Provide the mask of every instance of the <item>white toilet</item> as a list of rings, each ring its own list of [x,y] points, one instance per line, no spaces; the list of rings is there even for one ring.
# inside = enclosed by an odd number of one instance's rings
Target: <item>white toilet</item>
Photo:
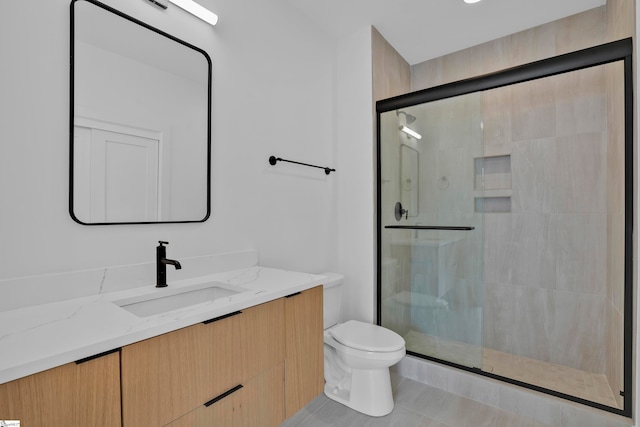
[[[342,289],[343,276],[332,273],[324,273],[328,278],[324,283],[324,369],[325,383],[324,392],[328,397],[353,409],[370,416],[383,416],[389,414],[394,407],[389,371],[389,367],[399,362],[405,355],[405,341],[400,335],[383,327],[353,320],[338,324]]]

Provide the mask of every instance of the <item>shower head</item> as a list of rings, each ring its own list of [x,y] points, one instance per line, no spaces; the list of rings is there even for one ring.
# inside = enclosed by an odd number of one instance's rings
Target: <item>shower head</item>
[[[410,124],[414,122],[416,119],[416,117],[410,114],[400,110],[399,109],[396,113],[399,117],[400,113],[404,115],[406,120],[406,124]]]

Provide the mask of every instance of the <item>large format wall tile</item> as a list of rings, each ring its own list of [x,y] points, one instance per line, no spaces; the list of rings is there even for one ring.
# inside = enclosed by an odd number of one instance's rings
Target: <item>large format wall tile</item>
[[[556,82],[557,117],[556,124],[556,135],[572,135],[593,132],[601,132],[607,128],[607,103],[605,81],[605,67],[593,67],[552,77]]]
[[[551,219],[552,234],[555,238],[556,282],[556,288],[581,294],[592,294],[606,298],[606,266],[607,248],[604,244],[607,234],[605,214],[552,214]]]
[[[558,145],[555,137],[535,140],[521,141],[513,145],[511,160],[512,190],[512,213],[549,213],[554,211],[553,204],[554,195],[556,191],[555,182],[556,173],[558,166]]]
[[[484,346],[504,352],[563,365],[592,372],[603,373],[605,368],[604,329],[605,322],[593,322],[593,318],[605,319],[605,305],[603,299],[597,296],[585,295],[555,290],[496,284],[485,284]]]
[[[513,142],[517,141],[553,137],[556,133],[556,81],[553,79],[539,79],[510,86],[511,94],[512,121],[511,128]]]

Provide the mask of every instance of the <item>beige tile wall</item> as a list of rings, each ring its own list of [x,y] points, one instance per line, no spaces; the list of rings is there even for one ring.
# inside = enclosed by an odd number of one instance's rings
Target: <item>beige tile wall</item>
[[[409,300],[405,303],[393,297],[403,292],[408,281],[402,276],[407,270],[406,262],[410,259],[410,248],[406,246],[385,244],[382,248],[382,312],[387,326],[401,333],[405,333],[410,323]],[[371,30],[372,50],[372,63],[373,97],[374,103],[379,100],[406,93],[410,91],[410,66],[373,26]],[[382,155],[383,163],[381,169],[382,180],[381,191],[383,200],[400,200],[398,167],[400,160],[400,145],[397,141],[398,136],[397,127],[398,119],[393,112],[382,115],[383,140],[393,142],[382,145]],[[395,222],[393,215],[393,205],[384,211],[383,223]],[[385,234],[383,242],[390,242],[392,237],[388,230],[382,230]],[[375,115],[375,104],[372,111]]]
[[[578,367],[607,374],[615,394],[622,389],[621,354],[622,301],[621,282],[621,231],[623,208],[619,170],[622,160],[620,127],[613,117],[619,117],[620,101],[612,93],[615,77],[599,68],[572,76],[558,76],[553,83],[537,81],[500,91],[489,91],[482,97],[485,150],[495,154],[508,153],[512,155],[513,192],[512,215],[486,215],[485,235],[511,242],[511,247],[492,245],[489,238],[485,243],[485,326],[493,337],[485,337],[485,343],[504,351],[529,352],[531,356],[569,363]],[[411,66],[411,90],[418,90],[507,68],[634,35],[635,2],[631,0],[609,0],[605,6],[474,47]],[[556,332],[554,324],[564,318],[570,326],[562,333]],[[542,344],[552,334],[557,345]],[[533,161],[544,168],[531,169]],[[596,248],[588,251],[575,250],[582,247]],[[524,280],[537,286],[523,286]],[[555,185],[559,186],[556,191],[547,191]],[[593,322],[594,315],[603,321]],[[573,220],[564,220],[571,213]]]

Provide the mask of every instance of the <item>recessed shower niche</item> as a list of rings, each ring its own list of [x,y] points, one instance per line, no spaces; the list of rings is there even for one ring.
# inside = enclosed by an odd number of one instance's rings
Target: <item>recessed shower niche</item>
[[[511,155],[501,155],[480,157],[474,159],[474,174],[475,178],[474,185],[474,204],[475,212],[496,213],[511,212],[511,195],[512,191],[511,174]]]

